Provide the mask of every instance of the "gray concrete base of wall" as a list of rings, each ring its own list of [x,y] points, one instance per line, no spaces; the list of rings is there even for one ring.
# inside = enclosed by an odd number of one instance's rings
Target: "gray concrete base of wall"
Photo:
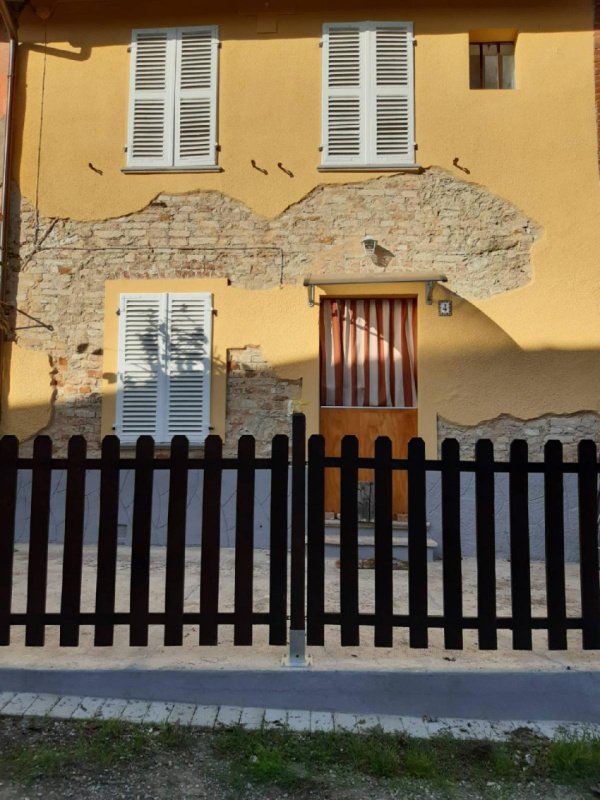
[[[442,672],[331,670],[280,670],[141,670],[137,669],[101,670],[0,669],[0,693],[8,691],[76,695],[247,707],[333,711],[360,714],[380,714],[419,717],[495,720],[559,720],[567,722],[600,723],[600,672],[571,670],[559,673],[519,672]]]

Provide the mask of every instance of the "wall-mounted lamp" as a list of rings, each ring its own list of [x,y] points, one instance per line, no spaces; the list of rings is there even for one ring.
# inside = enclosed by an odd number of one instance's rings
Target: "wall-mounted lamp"
[[[362,243],[364,251],[367,256],[371,256],[374,255],[377,245],[377,241],[372,235],[367,235],[362,239]]]

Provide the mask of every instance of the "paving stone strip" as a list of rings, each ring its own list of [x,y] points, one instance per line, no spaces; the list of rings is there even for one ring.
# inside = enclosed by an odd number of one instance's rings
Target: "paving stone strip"
[[[552,721],[532,721],[510,720],[496,721],[444,718],[439,719],[382,715],[367,715],[320,711],[249,708],[227,706],[211,706],[180,703],[26,693],[2,692],[0,696],[0,714],[4,716],[86,720],[92,719],[119,720],[133,723],[156,724],[168,723],[210,729],[241,727],[251,730],[266,730],[285,729],[298,732],[346,732],[363,733],[378,730],[388,733],[405,733],[416,738],[429,738],[443,734],[459,739],[507,740],[516,729],[526,729],[537,735],[551,739],[563,736],[591,736],[600,739],[600,724]]]

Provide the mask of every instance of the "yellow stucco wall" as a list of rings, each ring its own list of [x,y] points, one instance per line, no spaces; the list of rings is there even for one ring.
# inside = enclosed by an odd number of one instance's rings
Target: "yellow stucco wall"
[[[46,24],[29,9],[22,14],[16,131],[15,172],[22,194],[38,204],[42,215],[98,220],[139,210],[161,191],[172,193],[214,189],[241,200],[260,214],[273,218],[320,183],[360,181],[373,175],[318,172],[321,104],[321,30],[323,22],[356,19],[404,19],[415,23],[416,120],[419,164],[440,166],[505,198],[542,226],[544,235],[534,248],[534,276],[529,286],[480,301],[455,300],[453,318],[440,320],[435,306],[419,304],[420,432],[434,448],[436,414],[467,425],[507,412],[525,418],[546,414],[600,409],[600,285],[598,274],[600,247],[600,184],[597,173],[591,2],[582,0],[521,3],[514,0],[498,2],[495,10],[476,0],[454,3],[432,0],[372,6],[363,11],[357,2],[317,11],[306,2],[294,3],[262,25],[276,21],[277,33],[258,34],[256,9],[205,11],[208,5],[184,0],[119,3],[58,2]],[[128,44],[132,27],[218,23],[221,41],[219,107],[220,174],[124,174],[129,72]],[[204,280],[192,289],[214,292],[219,314],[214,355],[224,360],[226,348],[260,343],[268,361],[283,376],[301,378],[312,430],[317,422],[317,311],[308,309],[301,287],[253,293]],[[468,31],[512,29],[518,30],[516,90],[480,92],[468,90]],[[16,373],[11,380],[12,403],[22,402],[19,392],[27,392]],[[105,372],[110,372],[110,353],[114,324],[107,323]],[[224,386],[216,380],[212,408],[223,407]],[[111,389],[107,382],[105,431],[110,415]],[[276,167],[278,161],[294,172],[292,179]],[[269,171],[267,176],[251,167],[251,160]],[[290,315],[294,320],[294,335],[281,335],[289,330]],[[452,165],[457,156],[469,175]],[[31,433],[39,422],[31,416]],[[389,295],[390,286],[376,290]],[[423,292],[416,284],[409,293]],[[107,293],[120,288],[110,283]]]
[[[47,353],[30,350],[9,342],[5,347],[2,407],[0,417],[0,435],[8,434],[17,436],[20,440],[24,440],[47,426],[51,420],[52,410],[51,367]]]

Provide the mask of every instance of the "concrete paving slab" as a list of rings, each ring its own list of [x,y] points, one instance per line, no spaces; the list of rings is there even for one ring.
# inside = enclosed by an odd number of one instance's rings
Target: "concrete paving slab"
[[[355,732],[357,721],[357,716],[353,714],[336,712],[333,714],[335,731],[346,732]]]
[[[72,719],[90,719],[96,716],[106,701],[106,698],[84,697],[77,708],[72,715]]]
[[[491,724],[485,721],[471,720],[459,720],[449,720],[447,729],[450,735],[455,739],[470,740],[477,739],[488,740],[492,738],[492,729]]]
[[[364,715],[356,715],[356,724],[355,731],[358,733],[371,731],[380,727],[380,720],[378,715],[373,715],[368,714]]]
[[[8,691],[9,692],[0,692],[0,712],[2,712],[3,708],[14,698],[16,693]]]
[[[238,706],[220,706],[215,721],[215,727],[231,727],[239,724],[241,718],[242,708]]]
[[[218,712],[220,710],[218,706],[213,706],[201,705],[196,708],[191,721],[192,726],[212,729],[215,725]],[[239,717],[241,717],[241,708],[237,720],[239,723]]]
[[[330,712],[326,712],[312,711],[310,719],[311,732],[325,732],[329,733],[334,731],[334,725],[333,714]]]
[[[265,709],[257,708],[243,708],[239,723],[241,727],[250,730],[258,730],[262,728],[265,714]]]
[[[71,718],[73,714],[79,707],[81,702],[84,698],[77,696],[63,696],[48,714],[50,718],[67,719]]]
[[[288,712],[287,719],[287,726],[290,731],[303,732],[310,732],[310,711],[304,710],[293,710]]]
[[[137,701],[129,701],[123,711],[121,717],[122,721],[135,722],[142,722],[150,706],[150,702],[135,700]]]
[[[381,729],[384,733],[396,734],[405,732],[403,726],[401,717],[389,715],[379,715],[379,722]]]
[[[173,708],[174,703],[152,702],[149,707],[143,719],[143,723],[148,724],[162,724],[166,723]]]
[[[107,700],[98,710],[97,717],[104,720],[119,720],[127,704],[127,700],[111,698]]]
[[[167,721],[170,724],[186,726],[190,726],[196,707],[194,704],[178,703],[174,703],[171,712]]]
[[[38,695],[34,693],[18,693],[6,704],[2,710],[2,715],[22,716],[33,703],[37,699]]]
[[[40,694],[24,713],[24,716],[37,716],[42,717],[47,715],[58,702],[60,698],[58,695],[46,694]]]
[[[265,730],[274,729],[284,729],[287,724],[288,714],[287,710],[275,709],[266,709],[264,714],[263,727]]]
[[[423,718],[415,717],[404,717],[402,720],[402,726],[404,731],[408,736],[425,739],[429,738],[430,732]]]

